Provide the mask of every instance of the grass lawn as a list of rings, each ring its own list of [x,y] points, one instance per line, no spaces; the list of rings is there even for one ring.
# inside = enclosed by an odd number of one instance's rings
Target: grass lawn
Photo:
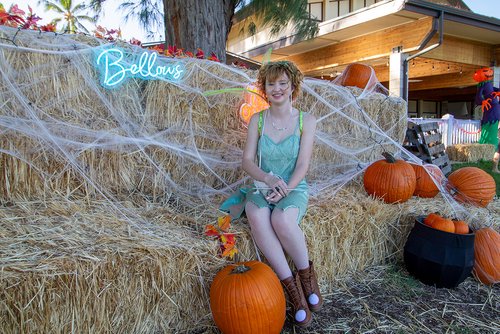
[[[496,183],[496,193],[497,197],[500,197],[500,174],[494,173],[492,171],[493,162],[490,160],[488,161],[482,160],[477,162],[453,163],[452,166],[452,171],[454,171],[460,168],[465,167],[477,167],[483,170],[489,174],[493,177]]]

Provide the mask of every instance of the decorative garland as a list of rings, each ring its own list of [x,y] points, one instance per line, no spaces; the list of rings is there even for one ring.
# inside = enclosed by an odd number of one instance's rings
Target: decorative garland
[[[458,129],[463,132],[467,134],[470,134],[475,135],[480,133],[481,131],[481,125],[478,130],[473,132],[471,131],[465,130],[464,128],[457,126]]]

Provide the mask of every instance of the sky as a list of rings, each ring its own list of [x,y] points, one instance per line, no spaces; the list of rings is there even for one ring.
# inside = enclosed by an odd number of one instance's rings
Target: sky
[[[161,39],[159,35],[155,38],[146,38],[146,32],[138,23],[131,20],[127,22],[124,21],[125,12],[118,10],[118,6],[124,1],[118,0],[107,0],[104,4],[103,14],[97,23],[108,29],[114,29],[121,28],[122,32],[122,38],[129,40],[134,37],[144,42]],[[492,16],[496,18],[500,18],[500,6],[498,0],[463,0],[473,12],[487,16]],[[41,23],[44,24],[48,23],[54,18],[54,14],[45,11],[42,5],[38,5],[38,0],[0,0],[7,10],[13,4],[18,4],[20,9],[27,11],[29,5],[38,16],[42,18]],[[91,32],[93,29],[92,25],[84,24]],[[75,4],[79,4],[79,0],[72,0]]]

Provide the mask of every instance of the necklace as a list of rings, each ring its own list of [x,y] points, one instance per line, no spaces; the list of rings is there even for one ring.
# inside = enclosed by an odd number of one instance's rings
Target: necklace
[[[271,123],[273,128],[278,131],[283,131],[288,129],[288,127],[287,126],[283,127],[280,127],[276,125],[272,116],[270,112],[269,113],[269,114],[271,118]],[[292,117],[292,112],[290,112],[290,114],[289,121]]]

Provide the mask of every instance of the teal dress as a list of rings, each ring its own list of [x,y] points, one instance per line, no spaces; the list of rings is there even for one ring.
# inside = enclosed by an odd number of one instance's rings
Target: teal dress
[[[272,171],[274,175],[279,175],[288,184],[296,165],[300,146],[300,138],[302,130],[302,125],[303,113],[299,111],[299,120],[293,133],[279,142],[275,142],[261,130],[265,128],[265,110],[259,113],[259,130],[260,136],[257,149],[257,159],[260,160],[260,166],[262,170],[268,173]],[[306,211],[308,202],[308,186],[306,180],[302,178],[297,187],[290,191],[288,195],[276,203],[269,203],[261,192],[252,185],[243,187],[221,204],[219,209],[230,214],[234,220],[243,215],[245,204],[249,201],[253,203],[260,208],[264,207],[268,207],[272,210],[277,208],[284,210],[291,208],[298,208],[299,211],[297,223],[299,224]]]

